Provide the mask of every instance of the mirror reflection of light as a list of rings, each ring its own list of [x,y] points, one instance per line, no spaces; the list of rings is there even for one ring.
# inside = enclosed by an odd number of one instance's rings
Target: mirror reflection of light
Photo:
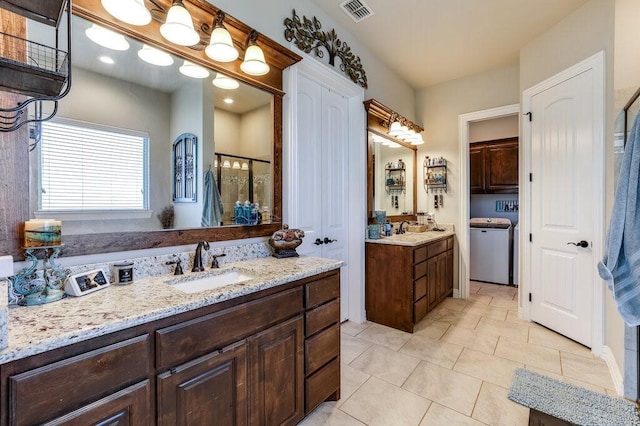
[[[147,45],[143,43],[143,47],[137,53],[140,58],[144,61],[151,64],[159,66],[168,66],[173,64],[173,58],[169,54],[165,52]]]
[[[247,170],[249,169],[248,164],[249,163],[243,162],[241,168],[243,170]]]
[[[390,148],[400,148],[401,146],[400,144],[393,142],[387,146]]]
[[[234,161],[233,164],[232,168],[235,169],[240,169],[241,167],[239,162],[238,161]]]
[[[106,11],[117,19],[132,25],[141,26],[146,25],[151,22],[151,14],[144,5],[144,0],[102,0],[101,2]]]
[[[234,102],[235,101],[231,98],[224,98],[223,101],[224,103],[229,104],[233,104]]]
[[[115,63],[115,62],[112,58],[103,55],[98,58],[103,63],[111,65]]]
[[[200,79],[208,77],[210,73],[207,69],[201,66],[185,60],[183,64],[178,70],[184,75],[193,78],[198,78]]]
[[[230,168],[231,166],[231,164],[229,160],[224,160],[222,167],[225,168]]]
[[[100,46],[114,50],[123,51],[127,50],[130,46],[129,44],[123,35],[99,26],[93,23],[90,28],[86,29],[85,33],[88,38]]]
[[[239,82],[234,79],[218,73],[212,82],[212,84],[219,88],[224,89],[231,90],[239,88]]]

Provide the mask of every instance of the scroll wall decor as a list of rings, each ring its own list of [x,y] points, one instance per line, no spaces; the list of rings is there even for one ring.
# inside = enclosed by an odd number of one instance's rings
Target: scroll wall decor
[[[290,42],[294,42],[297,47],[306,53],[314,52],[317,57],[324,58],[324,53],[321,48],[327,49],[329,57],[329,64],[335,67],[335,58],[337,57],[341,59],[340,69],[355,83],[366,89],[368,87],[366,73],[360,61],[360,57],[353,54],[349,45],[339,39],[334,29],[328,32],[321,31],[321,22],[314,16],[312,20],[304,16],[300,19],[294,9],[292,18],[286,18],[284,22],[286,28],[284,32],[285,39]]]

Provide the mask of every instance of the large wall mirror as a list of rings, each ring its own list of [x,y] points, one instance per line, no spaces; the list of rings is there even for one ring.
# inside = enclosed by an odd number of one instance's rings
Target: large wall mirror
[[[368,115],[367,129],[368,133],[368,213],[369,221],[373,221],[375,217],[374,211],[385,211],[388,219],[394,222],[405,220],[416,220],[417,196],[417,146],[388,134],[390,122],[396,114],[387,107],[374,100],[369,100],[364,102]]]
[[[76,255],[196,243],[200,240],[217,241],[270,235],[281,226],[281,199],[282,70],[301,58],[263,36],[265,54],[273,69],[263,80],[238,73],[238,64],[216,64],[207,59],[201,50],[166,44],[157,32],[158,18],[147,28],[140,29],[116,22],[101,9],[100,1],[78,0],[74,4],[72,23],[72,90],[60,103],[54,119],[42,125],[41,138],[54,143],[39,143],[30,154],[29,208],[31,218],[53,217],[63,220],[64,255]],[[258,203],[270,218],[257,225],[234,221],[233,208],[237,201]],[[123,51],[102,47],[88,37],[96,23],[122,35]],[[85,201],[64,199],[92,186],[105,204],[77,209],[68,206]],[[175,198],[176,179],[184,179],[185,169],[192,174],[194,197]],[[51,40],[51,29],[28,20],[30,40]],[[138,52],[157,47],[166,54],[164,66],[146,62]],[[188,134],[194,152],[177,159],[173,147],[176,140]],[[233,35],[245,28],[243,24],[227,16],[227,25]],[[203,218],[211,204],[217,205],[216,215],[206,222]],[[199,7],[214,16],[216,8],[199,2]],[[56,158],[65,161],[66,166],[53,173]],[[71,183],[60,184],[66,173],[72,176]],[[168,224],[163,215],[171,210],[174,216]],[[110,143],[122,136],[126,146]],[[56,151],[55,141],[65,144]],[[212,181],[217,190],[209,191]],[[183,169],[179,177],[177,164]],[[193,16],[202,16],[202,10]]]

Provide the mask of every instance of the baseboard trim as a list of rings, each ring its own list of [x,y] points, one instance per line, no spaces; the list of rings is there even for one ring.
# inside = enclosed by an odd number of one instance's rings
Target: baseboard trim
[[[602,348],[601,358],[606,362],[618,396],[622,396],[624,392],[623,376],[612,351],[608,346],[604,345]]]
[[[460,293],[459,289],[453,289],[453,298],[460,298]]]

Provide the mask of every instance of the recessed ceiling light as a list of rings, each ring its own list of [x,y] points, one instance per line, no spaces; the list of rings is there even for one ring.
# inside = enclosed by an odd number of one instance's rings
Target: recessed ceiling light
[[[235,101],[231,98],[225,98],[223,99],[224,103],[229,104],[233,104],[234,102]]]
[[[185,60],[183,64],[179,69],[182,74],[192,78],[198,78],[200,79],[208,77],[210,73],[207,69],[199,65],[190,62]]]
[[[98,58],[103,63],[111,65],[115,63],[115,62],[112,58],[103,55]]]
[[[159,66],[168,66],[173,64],[173,58],[169,54],[165,52],[147,45],[143,43],[143,47],[137,53],[140,58],[141,59],[151,64]]]
[[[90,28],[86,29],[85,33],[89,39],[101,46],[111,49],[121,51],[127,50],[129,48],[129,44],[123,35],[94,24]]]

